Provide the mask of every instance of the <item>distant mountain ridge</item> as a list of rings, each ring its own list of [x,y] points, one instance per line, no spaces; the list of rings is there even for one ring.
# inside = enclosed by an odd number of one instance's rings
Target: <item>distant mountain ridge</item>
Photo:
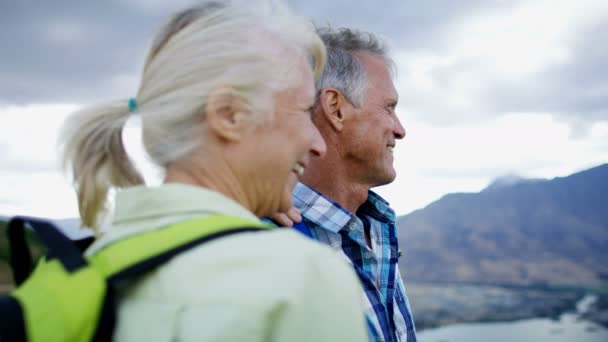
[[[608,163],[569,176],[546,180],[529,180],[513,177],[495,182],[479,193],[449,194],[426,207],[398,219],[400,246],[404,254],[400,261],[401,271],[407,279],[416,281],[527,285],[541,284],[564,285],[594,285],[608,282]]]

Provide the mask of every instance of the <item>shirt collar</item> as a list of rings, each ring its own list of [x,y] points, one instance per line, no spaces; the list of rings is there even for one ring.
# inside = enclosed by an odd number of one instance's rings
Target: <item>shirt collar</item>
[[[113,222],[117,224],[126,223],[133,220],[146,220],[178,215],[215,214],[221,214],[246,218],[258,221],[257,217],[243,206],[222,194],[205,188],[183,184],[171,183],[156,187],[136,186],[119,191],[116,196],[116,209]]]
[[[292,192],[294,202],[294,206],[298,208],[301,212],[302,216],[314,224],[332,232],[336,233],[346,226],[351,219],[353,214],[338,204],[327,198],[315,190],[304,184],[298,182]]]
[[[368,193],[368,197],[365,203],[359,208],[358,213],[362,213],[369,216],[386,223],[396,223],[396,215],[394,211],[390,206],[389,202],[373,191],[369,190]]]
[[[342,206],[306,185],[298,182],[294,188],[292,193],[294,201],[294,205],[300,210],[303,217],[315,224],[329,231],[336,233],[346,226],[350,222],[354,215]],[[388,202],[379,195],[370,190],[366,201],[359,209],[357,213],[359,215],[369,216],[386,223],[394,223],[396,220],[395,212],[391,209]]]

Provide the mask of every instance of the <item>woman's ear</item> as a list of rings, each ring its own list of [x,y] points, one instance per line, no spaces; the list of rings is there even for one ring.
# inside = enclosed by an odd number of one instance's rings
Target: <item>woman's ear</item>
[[[222,139],[230,141],[236,141],[240,140],[245,129],[248,124],[246,118],[242,101],[235,90],[230,87],[221,87],[210,92],[207,99],[206,114],[206,122],[209,129],[217,136]]]

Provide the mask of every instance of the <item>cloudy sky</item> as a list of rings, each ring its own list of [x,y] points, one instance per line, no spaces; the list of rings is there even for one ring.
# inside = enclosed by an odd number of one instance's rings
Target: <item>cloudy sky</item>
[[[554,178],[608,162],[608,1],[602,0],[360,0],[290,0],[293,9],[319,23],[354,27],[378,33],[388,40],[399,69],[396,82],[400,94],[399,113],[408,135],[399,143],[395,152],[398,177],[394,183],[378,189],[393,205],[399,215],[422,207],[450,192],[477,192],[498,177],[515,174],[527,177]],[[58,129],[66,115],[84,105],[102,100],[129,97],[136,92],[144,55],[154,33],[166,15],[193,1],[132,0],[85,1],[0,0],[0,98],[0,215],[28,214],[60,218],[77,216],[75,197],[57,165],[55,144]],[[128,133],[136,137],[135,128]]]

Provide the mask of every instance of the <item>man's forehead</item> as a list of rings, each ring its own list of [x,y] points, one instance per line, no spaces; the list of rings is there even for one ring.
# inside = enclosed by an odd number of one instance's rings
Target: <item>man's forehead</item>
[[[383,69],[390,75],[392,76],[393,74],[392,70],[392,66],[389,58],[382,55],[379,55],[375,53],[367,51],[358,51],[353,54],[360,60],[364,67],[370,67],[374,68]]]
[[[393,83],[393,74],[391,65],[387,63],[387,60],[382,56],[377,55],[369,53],[358,53],[357,57],[361,62],[368,76],[374,76],[389,80]]]
[[[387,101],[398,101],[399,97],[396,89],[395,84],[389,69],[385,64],[379,64],[369,69],[368,70],[367,75],[368,87],[372,87],[380,90]]]

